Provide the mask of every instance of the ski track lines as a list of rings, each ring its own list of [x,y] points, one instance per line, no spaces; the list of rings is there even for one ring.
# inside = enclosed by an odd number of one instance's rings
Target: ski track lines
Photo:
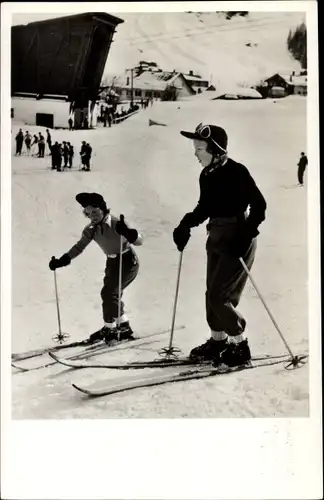
[[[122,212],[144,232],[145,244],[137,250],[141,265],[139,277],[125,294],[129,314],[137,331],[155,331],[171,322],[178,258],[178,254],[172,242],[172,230],[186,211],[191,210],[198,199],[197,185],[200,168],[193,155],[192,144],[178,134],[181,129],[191,129],[200,121],[222,124],[228,130],[231,156],[249,167],[264,193],[268,203],[267,220],[261,227],[253,274],[273,313],[292,347],[302,352],[308,348],[307,322],[306,190],[283,188],[296,184],[296,166],[300,151],[306,149],[305,122],[305,99],[291,96],[276,106],[272,101],[202,102],[159,103],[110,130],[97,129],[88,137],[96,153],[93,172],[88,175],[80,172],[57,173],[48,171],[46,176],[34,175],[33,168],[47,168],[49,159],[13,157],[13,169],[17,172],[29,168],[30,175],[14,176],[12,181],[13,275],[13,352],[46,346],[57,329],[53,276],[47,269],[51,255],[60,255],[75,242],[86,222],[74,198],[82,190],[102,191],[114,213]],[[279,365],[257,371],[246,371],[208,380],[188,381],[118,394],[95,402],[83,401],[71,387],[71,381],[84,387],[104,377],[116,377],[115,371],[83,370],[64,372],[56,366],[13,377],[13,418],[60,418],[169,417],[308,416],[308,367],[288,373]],[[58,273],[62,329],[71,333],[71,341],[79,340],[100,325],[100,292],[104,259],[97,247],[90,245],[80,257]],[[204,308],[205,274],[205,230],[203,226],[194,230],[184,257],[177,313],[177,323],[186,325],[186,334],[175,333],[175,342],[185,354],[208,337]],[[248,284],[239,307],[248,319],[248,335],[253,353],[283,352],[284,348],[252,286]],[[118,363],[141,359],[143,352],[130,353],[125,349],[122,354],[117,352],[106,357],[105,361]],[[85,136],[82,130],[67,135],[77,150]],[[167,127],[148,127],[148,117],[167,123]],[[66,137],[66,131],[55,130],[52,137],[60,141]],[[31,133],[38,132],[42,127],[28,127]],[[13,137],[20,125],[13,124]],[[165,348],[167,335],[159,345]],[[244,127],[238,118],[244,116]]]

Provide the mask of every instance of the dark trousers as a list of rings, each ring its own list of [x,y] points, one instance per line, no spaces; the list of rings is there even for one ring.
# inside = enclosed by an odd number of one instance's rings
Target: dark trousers
[[[103,318],[105,323],[111,323],[118,318],[118,295],[119,273],[119,255],[114,258],[107,258],[104,280],[103,281],[104,285],[101,291],[102,304]],[[137,275],[139,270],[139,264],[138,259],[134,251],[131,249],[122,256],[122,279],[121,288],[123,292],[127,286],[133,282]],[[120,314],[123,315],[124,311],[124,302],[121,300],[121,310]]]
[[[16,155],[18,154],[20,155],[22,150],[23,142],[23,141],[16,140]]]
[[[38,156],[40,157],[44,157],[45,149],[45,144],[41,143],[38,143]]]
[[[306,167],[306,165],[302,165],[304,164],[298,166],[298,168],[297,177],[298,175],[298,182],[301,184],[303,184],[303,180],[304,174]]]
[[[90,170],[90,156],[85,156],[84,159],[84,166],[86,170]]]
[[[222,219],[223,223],[213,226],[210,231],[206,246],[207,254],[206,313],[207,321],[212,331],[223,331],[232,337],[241,334],[245,329],[246,325],[246,321],[243,317],[236,309],[247,280],[247,275],[242,266],[238,258],[231,257],[226,254],[226,246],[236,233],[239,223],[234,221],[227,223],[225,219]],[[256,240],[254,239],[251,244],[243,259],[249,269],[251,269],[255,256],[256,246]]]

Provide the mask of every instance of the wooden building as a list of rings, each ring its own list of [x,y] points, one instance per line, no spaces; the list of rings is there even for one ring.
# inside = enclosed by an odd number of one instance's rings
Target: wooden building
[[[93,107],[89,102],[94,103],[97,98],[104,69],[116,26],[124,21],[107,13],[84,13],[11,27],[11,91],[12,97],[22,97],[36,100],[51,99],[59,99],[70,103],[72,110],[86,117],[87,111]]]

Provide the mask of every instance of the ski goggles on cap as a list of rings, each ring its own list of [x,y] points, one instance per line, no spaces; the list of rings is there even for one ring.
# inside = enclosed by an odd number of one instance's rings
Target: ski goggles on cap
[[[201,123],[196,127],[195,132],[195,134],[198,134],[202,139],[206,140],[208,139],[212,141],[219,149],[225,153],[227,153],[226,149],[223,148],[220,144],[216,142],[217,141],[210,136],[212,136],[212,132],[210,126],[208,125],[203,125],[203,123]]]
[[[205,124],[201,123],[196,127],[195,132],[191,132],[181,131],[180,133],[184,136],[191,139],[203,140],[208,141],[212,141],[215,145],[224,155],[228,152],[225,148],[227,145],[227,136],[225,131],[220,127],[208,125],[203,125]],[[218,140],[225,143],[225,147],[220,144],[215,138],[215,136],[220,137]]]

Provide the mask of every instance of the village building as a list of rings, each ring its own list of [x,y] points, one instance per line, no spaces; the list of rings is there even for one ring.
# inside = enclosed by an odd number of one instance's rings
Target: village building
[[[120,101],[128,101],[132,99],[132,92],[133,94],[133,102],[139,102],[143,99],[161,99],[165,91],[169,87],[174,87],[176,91],[176,97],[179,99],[189,96],[194,95],[195,91],[186,79],[182,73],[174,72],[164,72],[166,71],[143,71],[140,75],[133,78],[133,82],[128,75],[124,84],[117,83],[114,88],[120,97]]]
[[[264,80],[262,87],[266,88],[267,96],[270,97],[283,97],[289,95],[295,94],[300,95],[307,95],[307,74],[297,75],[293,72],[289,74],[285,74],[277,73]]]
[[[207,89],[209,85],[209,81],[208,80],[204,80],[200,75],[196,74],[195,75],[191,69],[188,74],[183,74],[183,75],[186,80],[191,86],[195,91],[197,93],[199,93]]]
[[[67,128],[69,119],[73,120],[74,128],[88,128],[96,125],[97,117],[97,102],[102,76],[116,28],[123,20],[109,14],[97,12],[72,15],[11,27],[11,114],[13,119],[32,125],[44,126],[49,128],[60,127]]]

